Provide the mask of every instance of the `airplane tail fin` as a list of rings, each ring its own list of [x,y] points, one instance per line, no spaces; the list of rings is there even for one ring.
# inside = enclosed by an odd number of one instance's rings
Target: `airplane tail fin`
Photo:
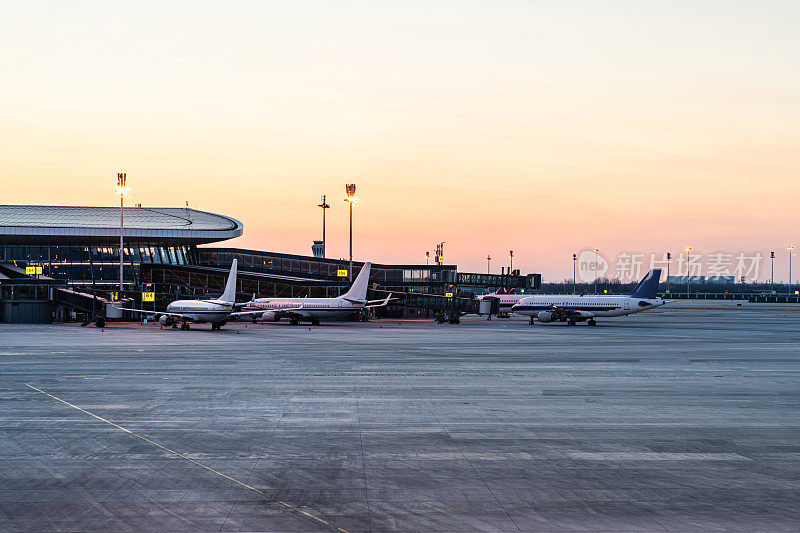
[[[657,296],[657,291],[660,280],[662,269],[658,268],[654,268],[648,272],[648,273],[639,283],[630,295],[631,297],[647,299],[655,299]]]
[[[236,296],[236,287],[238,270],[237,259],[234,258],[232,264],[226,283],[224,292],[219,299],[221,301],[231,303],[235,302]]]
[[[366,300],[366,297],[371,266],[371,262],[366,262],[364,265],[348,291],[343,297],[349,300]]]

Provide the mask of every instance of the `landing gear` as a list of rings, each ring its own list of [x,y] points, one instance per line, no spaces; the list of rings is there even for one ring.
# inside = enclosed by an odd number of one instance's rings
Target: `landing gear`
[[[221,330],[222,323],[212,323],[211,328],[212,331],[219,330]]]
[[[597,324],[595,320],[593,319],[588,319],[590,320],[586,323],[590,326],[596,326]]]
[[[180,327],[182,331],[183,330],[189,330],[190,328],[189,324],[185,322],[183,323],[182,323]]]
[[[295,326],[299,325],[299,320],[294,318],[290,320],[290,324],[293,326]]]
[[[569,320],[567,324],[569,326],[575,326],[576,324],[577,323],[573,320]]]
[[[533,317],[531,317],[529,321],[530,326],[531,325],[534,325],[535,321]]]
[[[316,318],[312,318],[311,320],[311,324],[315,326],[317,326],[320,324],[320,320]]]
[[[96,322],[96,327],[101,328],[105,327],[105,320],[101,319],[103,318],[98,318]]]

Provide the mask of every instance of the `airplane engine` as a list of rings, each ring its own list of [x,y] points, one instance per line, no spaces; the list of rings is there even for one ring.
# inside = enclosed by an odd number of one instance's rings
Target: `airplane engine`
[[[174,322],[174,318],[170,316],[166,315],[161,315],[158,320],[159,324],[162,326],[171,326]]]
[[[555,321],[554,313],[549,311],[542,311],[538,313],[537,317],[538,321],[545,323],[547,323]]]
[[[280,319],[276,313],[272,311],[266,311],[268,312],[264,312],[262,316],[262,320],[267,321],[274,321],[276,322],[280,320]]]

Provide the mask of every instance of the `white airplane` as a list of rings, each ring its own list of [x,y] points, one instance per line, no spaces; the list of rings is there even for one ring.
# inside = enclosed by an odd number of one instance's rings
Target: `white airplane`
[[[591,327],[596,325],[595,317],[613,317],[629,315],[662,306],[666,303],[663,299],[657,297],[657,289],[661,274],[661,269],[657,268],[651,270],[639,283],[631,294],[626,296],[562,295],[534,295],[523,298],[517,304],[512,307],[512,312],[530,317],[530,323],[534,324],[534,319],[544,323],[560,321],[572,326],[581,321],[586,321]]]
[[[297,325],[301,321],[309,321],[314,325],[318,325],[321,319],[326,319],[338,317],[362,311],[367,308],[380,307],[387,305],[391,298],[391,294],[383,300],[367,301],[366,296],[371,266],[371,262],[366,262],[348,292],[341,296],[332,298],[282,298],[278,297],[254,299],[247,303],[248,313],[260,312],[264,321],[279,321],[283,318],[289,318],[291,325]]]
[[[211,330],[219,330],[231,317],[248,315],[253,314],[248,312],[236,312],[235,307],[245,305],[235,303],[237,273],[237,259],[233,259],[232,265],[227,279],[224,292],[218,299],[200,300],[179,300],[169,303],[165,312],[155,312],[161,325],[177,327],[179,322],[181,329],[189,330],[189,323],[211,323]],[[144,314],[154,314],[152,310],[119,308],[124,310]]]

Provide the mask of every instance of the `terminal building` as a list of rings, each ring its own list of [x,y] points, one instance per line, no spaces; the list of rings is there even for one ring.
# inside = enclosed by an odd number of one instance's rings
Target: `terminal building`
[[[231,261],[236,258],[239,264],[238,299],[245,302],[253,296],[337,296],[349,286],[348,261],[218,246],[225,241],[243,235],[243,224],[232,217],[185,208],[160,208],[134,207],[124,209],[123,250],[119,248],[120,209],[110,207],[24,206],[0,206],[0,322],[50,322],[88,313],[86,295],[112,300],[127,298],[135,305],[162,310],[171,301],[178,298],[206,298],[221,294]],[[453,265],[389,265],[373,263],[369,284],[374,290],[413,295],[443,295],[449,293],[483,292],[502,287],[533,291],[540,286],[540,275],[521,276],[462,273]],[[380,310],[390,316],[430,316],[426,309],[413,309],[400,304]],[[120,251],[122,255],[124,285],[119,291]],[[142,303],[142,293],[155,293],[153,302]],[[363,263],[354,261],[354,276]]]

